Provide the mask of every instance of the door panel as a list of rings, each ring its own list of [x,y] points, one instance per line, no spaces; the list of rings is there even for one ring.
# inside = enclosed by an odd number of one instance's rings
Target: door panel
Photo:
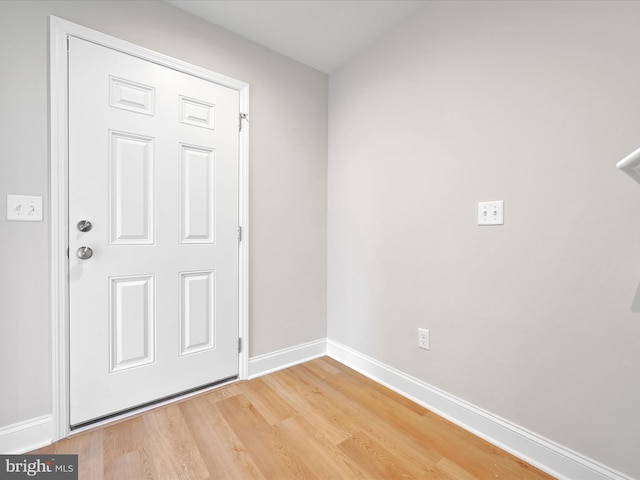
[[[71,425],[76,425],[187,390],[238,375],[238,238],[238,91],[88,42],[71,37],[69,52],[69,153],[70,383]],[[91,259],[78,259],[75,252],[84,245],[94,250]],[[75,226],[80,220],[91,220],[92,229],[81,233]]]
[[[128,133],[110,131],[109,178],[111,186],[109,212],[111,231],[111,245],[119,245],[150,245],[154,243],[154,209],[155,205],[154,196],[154,138]]]
[[[215,208],[215,158],[213,150],[189,145],[181,145],[181,235],[181,243],[189,243],[210,244],[214,242]]]
[[[180,300],[181,306],[181,355],[185,355],[215,348],[215,271],[205,272],[181,273],[181,296]]]
[[[146,276],[111,278],[109,319],[110,323],[109,337],[111,365],[110,371],[114,372],[153,363],[155,359],[155,301],[154,276]]]

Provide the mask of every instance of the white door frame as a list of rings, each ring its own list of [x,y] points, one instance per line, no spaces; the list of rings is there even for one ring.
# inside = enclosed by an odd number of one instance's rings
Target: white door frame
[[[68,207],[68,76],[67,37],[73,36],[219,84],[239,92],[240,111],[247,116],[249,112],[249,85],[245,83],[181,61],[50,15],[50,66],[49,76],[50,124],[50,259],[52,347],[52,398],[53,442],[66,437],[70,434],[69,401],[69,316]],[[239,257],[239,337],[243,345],[239,357],[239,379],[248,378],[248,306],[249,202],[249,178],[248,171],[249,133],[248,122],[242,122],[239,140],[239,217],[242,234]]]

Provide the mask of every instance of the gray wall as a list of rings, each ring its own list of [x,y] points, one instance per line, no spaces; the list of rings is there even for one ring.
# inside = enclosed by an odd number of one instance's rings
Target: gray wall
[[[640,279],[640,186],[615,169],[616,162],[640,146],[639,2],[429,2],[426,8],[330,77],[329,134],[328,337],[519,425],[632,476],[640,479],[640,313],[631,311]],[[505,226],[477,227],[477,201],[505,200]],[[417,327],[431,330],[431,351],[417,349]]]
[[[48,208],[48,122],[47,109],[48,15],[54,15],[214,71],[248,82],[251,86],[250,193],[251,250],[250,255],[250,357],[326,337],[326,222],[327,76],[205,22],[160,1],[45,1],[0,1],[0,245],[0,427],[51,413],[51,367],[48,262],[48,214],[43,223],[18,223],[5,221],[6,194],[42,195]]]

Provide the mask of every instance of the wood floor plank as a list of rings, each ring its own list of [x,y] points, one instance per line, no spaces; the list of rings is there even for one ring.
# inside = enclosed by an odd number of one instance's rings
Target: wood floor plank
[[[299,459],[292,455],[289,446],[272,426],[266,421],[249,401],[242,395],[238,395],[218,402],[218,408],[247,450],[265,477],[269,479],[280,478],[313,479],[319,478]]]
[[[142,458],[141,452],[137,450],[133,450],[122,454],[105,463],[104,476],[104,480],[120,480],[128,478],[134,478],[142,480],[153,480],[158,478],[155,472],[155,468],[153,464]]]
[[[286,419],[297,415],[299,413],[289,403],[284,400],[282,396],[275,391],[260,378],[247,381],[243,386],[242,391],[246,398],[259,410],[261,414],[269,424],[273,425]]]
[[[361,467],[365,469],[371,478],[390,479],[403,478],[407,479],[412,478],[422,478],[421,474],[412,474],[405,469],[405,465],[392,454],[364,432],[359,432],[340,444],[339,447],[354,461]]]
[[[419,420],[420,416],[411,409],[406,408],[402,405],[393,404],[391,408],[387,405],[374,402],[374,408],[367,404],[369,397],[376,394],[367,388],[350,385],[339,375],[324,380],[307,375],[308,382],[316,382],[318,388],[331,388],[331,397],[344,414],[355,419],[360,430],[367,433],[385,448],[408,465],[413,472],[420,472],[421,476],[427,474],[442,457],[437,451],[423,447],[420,442],[415,441],[402,430],[398,428],[400,418],[409,423]],[[306,365],[298,366],[298,370],[303,369]],[[427,411],[422,408],[421,413]]]
[[[273,377],[283,380],[283,385],[288,389],[295,389],[298,394],[304,399],[304,404],[303,411],[313,411],[317,412],[324,418],[335,425],[342,430],[348,433],[349,436],[360,430],[361,426],[356,417],[344,409],[340,402],[336,402],[326,390],[317,384],[309,374],[299,366],[295,366],[288,369],[275,373]]]
[[[344,367],[338,371],[341,377],[345,377],[354,381],[363,388],[370,389],[379,394],[386,396],[394,402],[419,414],[423,414],[426,410],[425,408],[392,390],[378,383],[351,369]],[[338,362],[330,358],[324,357],[322,358],[335,368],[340,365]],[[303,366],[308,368],[311,362],[307,362]]]
[[[423,431],[433,432],[430,437],[433,447],[438,449],[445,457],[465,470],[479,478],[516,478],[526,480],[545,478],[552,479],[538,470],[495,446],[475,436],[443,418],[428,411],[416,425]]]
[[[138,450],[140,447],[141,443],[145,442],[147,433],[143,418],[140,416],[129,419],[128,421],[108,426],[103,429],[103,451],[104,460],[107,461],[127,453]]]
[[[305,417],[327,438],[336,445],[350,436],[352,432],[348,426],[344,424],[341,418],[332,416],[330,412],[312,408],[309,403],[306,397],[307,390],[303,386],[297,385],[285,377],[272,374],[263,379],[267,383],[292,405],[297,411],[304,412]]]
[[[441,474],[441,478],[449,480],[478,480],[477,478],[465,470],[461,467],[450,460],[448,458],[444,457],[437,463],[434,470]]]
[[[334,375],[338,374],[342,371],[334,365],[333,366],[332,362],[327,361],[328,357],[323,357],[306,362],[305,361],[305,366],[311,370],[317,375],[322,378],[325,378],[330,375]]]
[[[95,430],[82,435],[77,435],[69,437],[60,442],[52,445],[51,453],[64,454],[78,454],[78,476],[79,480],[93,480],[97,478],[102,479],[104,472],[103,449],[103,430]]]
[[[247,479],[266,480],[261,472],[219,410],[217,406],[216,398],[232,398],[210,395],[205,395],[180,404],[180,408],[196,442],[209,471],[211,479],[243,480]]]
[[[148,441],[149,451],[152,456],[156,471],[167,478],[173,478],[177,480],[202,480],[210,476],[194,439],[177,404],[173,404],[163,408],[152,410],[146,413],[143,418],[145,426],[148,432]]]
[[[150,451],[146,428],[143,417],[138,416],[105,428],[103,432],[103,443],[104,475],[105,479],[122,479],[126,473],[140,479],[150,480],[158,478],[152,453]]]
[[[330,478],[359,479],[367,478],[363,470],[335,445],[326,438],[307,420],[301,416],[296,416],[279,423],[275,427],[291,446],[293,452],[303,460],[313,472],[330,472]]]
[[[249,381],[237,382],[194,397],[144,412],[136,416],[68,438],[35,452],[41,454],[70,453],[79,455],[79,480],[202,480],[359,479],[422,478],[432,480],[479,480],[496,479],[549,480],[551,477],[392,391],[327,357],[324,357]]]
[[[440,456],[452,459],[454,463],[464,466],[480,478],[492,478],[496,475],[506,478],[517,478],[528,479],[532,474],[536,477],[542,473],[525,463],[429,411],[421,407],[412,411],[423,412],[419,417],[400,415],[395,417],[396,426],[417,442],[423,445]],[[398,408],[401,402],[396,401],[394,391],[389,393],[380,391],[382,387],[376,384],[371,385],[371,380],[349,369],[345,368],[340,380],[328,378],[325,381],[336,385],[374,414],[382,416],[395,412],[402,412]],[[481,456],[490,458],[497,453],[503,460],[491,466],[476,462],[474,458]]]

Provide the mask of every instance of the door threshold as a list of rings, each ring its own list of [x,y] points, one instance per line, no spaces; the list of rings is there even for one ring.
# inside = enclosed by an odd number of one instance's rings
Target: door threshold
[[[238,375],[197,387],[164,397],[160,399],[142,404],[123,410],[91,420],[70,426],[70,432],[69,436],[73,436],[120,422],[145,413],[151,410],[161,407],[180,402],[184,400],[208,393],[216,389],[235,383],[239,381]]]

